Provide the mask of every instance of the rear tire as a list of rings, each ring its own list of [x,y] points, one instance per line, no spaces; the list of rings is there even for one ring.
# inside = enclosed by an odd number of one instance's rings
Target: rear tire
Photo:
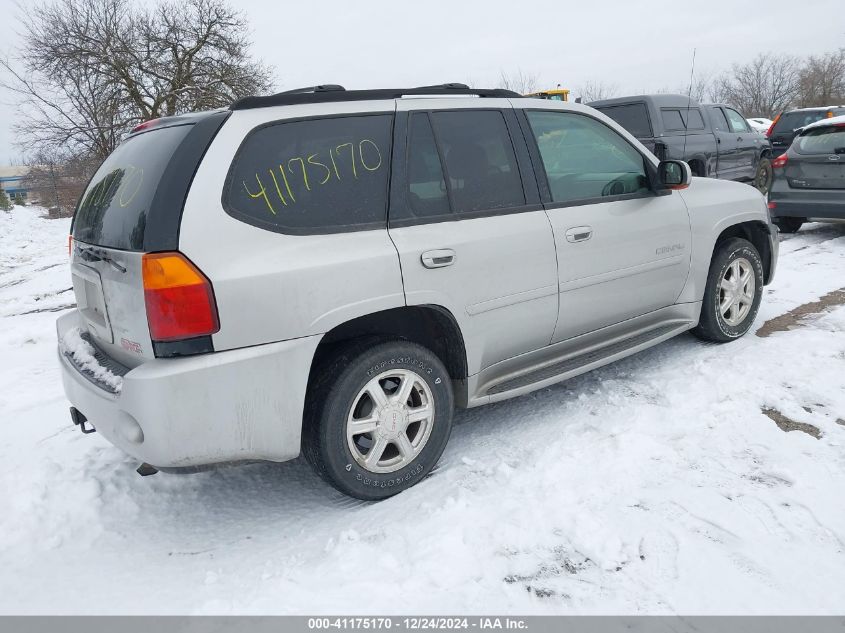
[[[779,217],[773,219],[773,223],[778,227],[780,232],[789,234],[798,232],[805,220],[803,218],[791,217]]]
[[[318,473],[340,492],[364,500],[381,500],[403,491],[425,478],[437,463],[450,436],[454,401],[450,377],[442,362],[428,349],[407,341],[375,342],[370,338],[342,346],[314,370],[304,417],[303,453]]]
[[[763,195],[767,195],[773,180],[773,169],[771,165],[771,160],[767,157],[761,157],[758,166],[753,184]]]
[[[721,344],[734,340],[744,335],[751,327],[759,309],[763,288],[763,264],[758,252],[749,241],[739,238],[732,238],[720,244],[715,249],[708,275],[699,323],[691,332],[700,339]]]

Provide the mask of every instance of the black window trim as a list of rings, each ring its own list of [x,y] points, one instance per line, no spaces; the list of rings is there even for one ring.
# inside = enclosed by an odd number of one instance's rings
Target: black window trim
[[[644,198],[650,198],[671,195],[672,189],[656,189],[657,170],[649,157],[611,126],[591,114],[572,110],[541,108],[519,108],[521,114],[520,119],[524,121],[524,133],[529,150],[532,155],[532,162],[539,166],[539,171],[535,168],[536,175],[541,192],[541,199],[546,210]],[[615,133],[642,157],[645,172],[649,182],[649,192],[622,194],[587,198],[558,202],[553,202],[544,163],[527,115],[528,112],[553,112],[586,117],[602,125]]]
[[[538,184],[524,135],[515,113],[517,107],[493,106],[483,106],[467,108],[423,108],[397,112],[393,143],[393,168],[392,173],[398,176],[391,181],[397,185],[391,188],[390,205],[388,212],[388,228],[399,228],[447,222],[452,222],[543,210]],[[431,118],[431,113],[446,112],[477,112],[479,111],[495,111],[501,114],[505,122],[506,130],[511,141],[519,177],[526,203],[522,205],[465,212],[455,212],[451,197],[451,186],[436,127]],[[408,158],[410,126],[411,115],[426,113],[434,137],[447,189],[450,209],[449,213],[422,217],[395,217],[401,208],[408,208],[410,204],[408,197]]]
[[[339,112],[328,114],[276,119],[261,124],[251,129],[243,138],[230,163],[222,190],[221,199],[221,206],[227,214],[237,220],[264,230],[285,235],[300,236],[337,234],[386,229],[387,225],[394,157],[394,141],[397,113],[393,110],[377,110],[379,111],[345,113]],[[387,161],[388,171],[386,182],[384,218],[380,221],[346,225],[335,225],[324,227],[287,227],[261,220],[238,211],[229,204],[227,199],[234,175],[235,167],[248,139],[265,128],[296,122],[368,116],[385,116],[391,116],[390,128],[387,136],[390,142],[389,157]]]

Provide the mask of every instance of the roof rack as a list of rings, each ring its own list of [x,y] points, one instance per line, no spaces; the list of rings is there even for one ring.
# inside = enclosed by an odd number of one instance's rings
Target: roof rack
[[[390,99],[419,95],[441,95],[445,96],[468,95],[486,98],[514,98],[523,96],[515,92],[503,89],[473,89],[462,83],[447,83],[437,85],[398,89],[348,90],[339,85],[327,84],[290,90],[267,96],[251,96],[238,99],[231,104],[229,110],[240,110],[274,106],[327,102]]]

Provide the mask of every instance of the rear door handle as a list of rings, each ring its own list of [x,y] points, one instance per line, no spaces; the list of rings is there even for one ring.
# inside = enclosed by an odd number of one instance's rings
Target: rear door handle
[[[440,249],[436,250],[431,250],[422,253],[421,260],[424,267],[429,268],[437,268],[449,266],[453,264],[455,260],[455,252],[451,249]]]
[[[589,240],[592,236],[593,231],[591,227],[587,226],[580,226],[567,229],[565,233],[568,242],[579,242]]]

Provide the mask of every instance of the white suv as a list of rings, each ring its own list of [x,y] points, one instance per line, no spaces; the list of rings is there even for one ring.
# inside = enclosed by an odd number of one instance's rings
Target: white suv
[[[356,91],[327,86],[238,101],[228,110],[168,118],[141,124],[100,167],[78,205],[72,230],[71,268],[78,309],[58,319],[60,357],[73,420],[85,431],[95,430],[142,462],[140,473],[252,460],[287,461],[303,452],[323,477],[342,492],[364,499],[381,499],[419,482],[433,468],[449,439],[453,407],[472,407],[527,393],[639,351],[688,330],[713,341],[729,341],[747,332],[758,310],[764,284],[771,282],[777,258],[777,236],[761,194],[745,184],[692,177],[685,162],[659,161],[613,120],[586,106],[448,84],[417,89]]]

